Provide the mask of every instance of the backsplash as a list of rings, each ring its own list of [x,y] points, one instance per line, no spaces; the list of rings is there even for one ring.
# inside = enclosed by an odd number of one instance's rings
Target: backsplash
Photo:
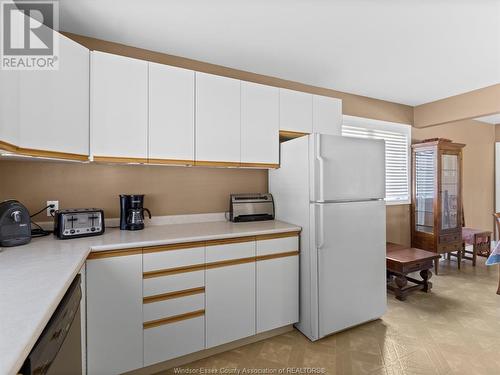
[[[229,193],[267,192],[268,170],[162,166],[89,164],[37,161],[20,161],[0,160],[0,201],[7,199],[17,199],[26,206],[31,213],[44,207],[47,200],[59,200],[60,209],[69,208],[98,207],[104,209],[106,217],[119,217],[119,194],[145,193],[145,207],[149,208],[154,216],[178,215],[220,212],[228,211]],[[48,221],[44,213],[37,217],[37,221]]]

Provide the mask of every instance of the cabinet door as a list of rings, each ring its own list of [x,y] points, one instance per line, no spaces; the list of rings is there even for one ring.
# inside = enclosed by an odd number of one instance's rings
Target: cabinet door
[[[308,133],[312,133],[312,94],[305,93],[286,89],[280,89],[280,130]]]
[[[196,161],[204,162],[205,161],[240,163],[240,81],[234,79],[197,72],[196,75]]]
[[[231,239],[228,243],[218,243],[212,244],[207,241],[206,252],[207,267],[205,272],[206,322],[206,347],[212,347],[255,334],[255,263],[256,245],[254,241],[232,243]]]
[[[64,36],[59,35],[59,47],[60,54],[59,69],[51,71],[20,71],[20,121],[19,146],[23,148],[83,155],[89,155],[89,50]]]
[[[143,306],[142,279],[142,254],[87,260],[87,362],[88,374],[104,375],[109,374],[117,374],[143,367],[143,317],[142,310]]]
[[[19,71],[9,70],[4,70],[0,69],[0,150],[2,148],[1,142],[4,142],[11,146],[18,146],[19,115]]]
[[[195,75],[194,71],[163,65],[149,62],[149,159],[155,159],[159,162],[167,160],[194,161],[194,85]]]
[[[241,82],[241,163],[254,163],[279,164],[279,89],[274,87],[266,86],[249,82]]]
[[[206,349],[212,347],[250,336],[255,334],[255,262],[239,264],[209,269],[206,270]]]
[[[313,98],[313,132],[317,133],[341,136],[342,114],[342,101],[339,99],[329,97],[314,95]]]
[[[263,332],[298,322],[299,282],[299,276],[298,255],[290,256],[266,260],[257,261],[256,266],[256,311],[257,333]]]
[[[91,131],[92,137],[91,150],[95,160],[99,160],[99,157],[115,157],[137,159],[146,162],[147,156],[148,83],[148,63],[144,61],[100,52],[92,52],[91,117]]]

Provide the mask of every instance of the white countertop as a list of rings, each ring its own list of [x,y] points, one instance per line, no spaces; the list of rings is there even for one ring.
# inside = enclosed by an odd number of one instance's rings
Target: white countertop
[[[58,240],[51,236],[33,239],[28,245],[3,249],[0,253],[0,375],[9,374],[16,374],[61,300],[72,281],[81,268],[90,252],[136,247],[142,247],[174,243],[257,235],[300,230],[297,226],[277,221],[268,221],[248,223],[234,223],[220,221],[212,222],[150,226],[140,231],[123,231],[113,228],[108,228],[103,236],[66,240]]]

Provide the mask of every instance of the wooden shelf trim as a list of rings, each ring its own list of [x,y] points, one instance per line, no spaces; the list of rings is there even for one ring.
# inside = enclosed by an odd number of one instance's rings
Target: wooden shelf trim
[[[166,251],[206,247],[211,246],[231,244],[265,240],[298,236],[301,231],[292,231],[290,232],[276,233],[253,236],[249,236],[202,241],[189,242],[155,246],[142,248],[129,248],[113,250],[99,251],[91,252],[86,259],[96,259],[123,256],[129,255],[144,254]],[[144,272],[144,278],[158,277],[173,274],[188,272],[192,272],[203,268],[204,264],[198,264],[187,266]]]
[[[228,244],[251,242],[256,240],[255,236],[243,236],[245,237],[240,237],[230,238],[211,240],[205,241],[205,246],[212,246]]]
[[[165,276],[177,274],[182,273],[193,272],[203,270],[205,269],[205,264],[196,264],[194,265],[186,266],[171,268],[152,271],[144,272],[143,274],[143,278],[145,279]]]
[[[147,161],[148,164],[157,164],[170,165],[189,166],[193,166],[196,162],[193,160],[170,159],[168,159],[148,158]]]
[[[298,236],[300,233],[300,231],[293,231],[291,232],[286,232],[269,234],[257,235],[256,238],[257,241],[261,240],[265,240],[281,238],[292,237]]]
[[[166,293],[145,297],[143,299],[143,303],[146,304],[172,299],[184,297],[193,295],[205,293],[205,287],[198,287],[196,288],[192,288],[184,290]]]
[[[240,258],[214,262],[208,263],[206,263],[206,269],[210,269],[223,267],[236,265],[255,262],[256,256],[251,256],[253,257]]]
[[[280,165],[275,163],[255,163],[241,162],[240,165],[240,167],[247,168],[261,168],[272,169],[276,169],[280,167]]]
[[[176,243],[174,244],[162,245],[147,247],[143,248],[143,254],[152,253],[166,251],[178,250],[183,249],[202,248],[205,247],[205,241],[197,241],[195,242]]]
[[[71,160],[76,161],[89,161],[89,155],[71,153],[43,150],[27,148],[22,148],[4,141],[0,141],[0,149],[20,155],[27,156],[48,158],[57,159]]]
[[[293,256],[297,256],[299,255],[299,251],[288,251],[290,252],[286,252],[270,254],[258,256],[256,257],[256,261],[262,261],[280,258]]]
[[[216,161],[195,161],[194,165],[196,166],[209,167],[240,167],[241,162],[236,162]]]
[[[130,248],[126,249],[112,250],[102,251],[98,251],[92,252],[87,256],[87,260],[98,259],[123,256],[134,255],[142,254],[142,248]]]
[[[100,156],[94,156],[93,158],[94,162],[115,163],[134,163],[147,164],[148,160],[147,158],[142,158],[122,157]]]
[[[160,319],[149,321],[143,323],[143,329],[147,329],[159,326],[173,323],[184,320],[191,319],[197,317],[202,316],[206,313],[204,309],[202,310],[198,310],[191,312]]]

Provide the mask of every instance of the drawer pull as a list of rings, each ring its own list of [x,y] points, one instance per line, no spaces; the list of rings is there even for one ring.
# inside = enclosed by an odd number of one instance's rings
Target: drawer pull
[[[294,232],[289,232],[279,233],[269,234],[257,235],[256,238],[257,241],[264,240],[275,239],[279,238],[294,237],[298,236],[300,233],[300,231],[292,231]]]
[[[206,269],[204,264],[195,264],[197,265],[186,266],[166,269],[144,272],[143,274],[143,278],[145,279],[164,276],[181,273],[192,272]]]
[[[273,259],[280,258],[284,257],[295,256],[299,255],[299,251],[290,251],[288,252],[277,253],[271,254],[258,256],[256,257],[256,261],[260,261]]]
[[[161,294],[145,297],[143,299],[143,303],[146,304],[161,301],[177,298],[204,293],[205,291],[205,287],[199,287],[178,291]]]
[[[190,319],[197,317],[202,316],[205,314],[205,310],[199,310],[195,311],[170,317],[155,320],[146,322],[143,323],[143,329],[147,329],[163,325],[169,324],[180,321]]]
[[[222,267],[241,264],[255,262],[256,258],[257,257],[253,256],[251,257],[243,258],[220,261],[209,263],[206,264],[206,269],[209,269]]]

